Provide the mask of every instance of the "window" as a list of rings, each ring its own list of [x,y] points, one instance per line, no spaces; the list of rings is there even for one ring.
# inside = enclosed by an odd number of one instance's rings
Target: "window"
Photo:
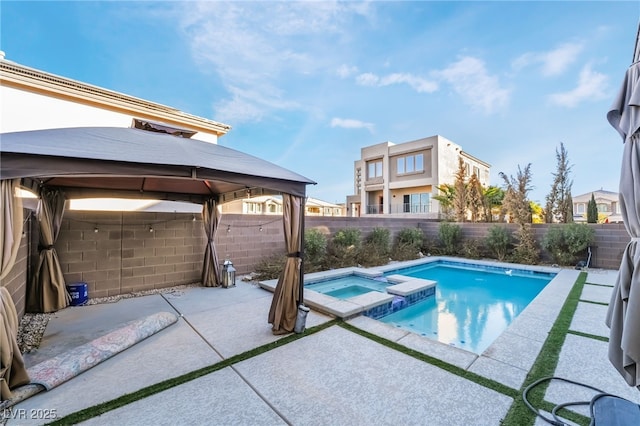
[[[378,160],[374,161],[368,162],[368,179],[372,179],[378,177],[382,177],[382,160]]]
[[[603,203],[599,203],[598,202],[597,207],[598,212],[603,213],[607,213],[610,211],[608,205]]]
[[[585,204],[581,203],[577,204],[577,213],[580,214],[584,214],[585,212]]]
[[[425,213],[429,212],[429,193],[417,193],[415,194],[409,194],[403,196],[403,212],[408,213]]]
[[[247,203],[246,204],[246,212],[249,213],[254,214],[258,214],[262,212],[262,205],[258,203],[249,202]]]
[[[397,158],[397,174],[403,174],[407,173],[420,172],[424,171],[424,154],[416,154],[414,155],[410,155]]]

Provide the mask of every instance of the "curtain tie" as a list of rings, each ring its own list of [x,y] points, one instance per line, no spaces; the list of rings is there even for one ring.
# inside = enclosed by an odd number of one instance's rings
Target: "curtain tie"
[[[295,252],[289,253],[288,252],[287,257],[296,257],[301,258],[301,252],[297,251],[299,252]]]
[[[49,245],[45,246],[41,245],[38,245],[38,250],[41,251],[46,250],[50,250],[54,248],[54,245]]]

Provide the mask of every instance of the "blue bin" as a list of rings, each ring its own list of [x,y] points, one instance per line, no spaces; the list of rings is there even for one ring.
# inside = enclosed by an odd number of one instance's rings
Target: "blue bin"
[[[71,297],[70,306],[78,306],[86,304],[88,300],[88,296],[87,283],[78,283],[70,284],[66,285],[67,290]]]

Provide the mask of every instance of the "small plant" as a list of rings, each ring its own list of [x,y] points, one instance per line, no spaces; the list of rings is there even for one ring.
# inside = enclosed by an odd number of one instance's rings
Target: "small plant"
[[[338,231],[334,234],[327,247],[327,256],[326,254],[327,269],[334,269],[352,266],[356,267],[361,244],[361,234],[359,229],[355,228],[346,228]]]
[[[390,232],[387,228],[375,227],[372,231],[365,239],[359,257],[359,263],[365,266],[377,266],[387,264],[389,260],[390,250]]]
[[[314,272],[321,271],[324,265],[327,249],[327,238],[319,229],[313,228],[305,231],[305,249],[304,253],[305,263],[305,272]]]
[[[512,238],[510,230],[503,226],[493,225],[489,228],[487,237],[485,239],[485,243],[490,252],[497,260],[501,261],[505,260],[509,251],[512,246]]]
[[[446,222],[442,222],[439,227],[439,238],[441,243],[443,247],[443,254],[448,255],[454,255],[458,253],[458,248],[460,244],[462,235],[460,226],[455,224]]]
[[[256,275],[255,279],[259,280],[263,280],[278,279],[283,270],[286,260],[286,256],[282,254],[274,254],[264,258],[262,258],[256,267]]]
[[[424,242],[424,236],[422,230],[415,228],[405,228],[400,231],[396,237],[392,251],[392,258],[399,261],[412,260],[418,258]]]
[[[482,245],[480,241],[476,239],[466,239],[462,242],[462,246],[460,252],[463,257],[473,259],[480,259],[482,250]]]
[[[510,260],[516,263],[520,263],[534,265],[538,263],[539,257],[539,250],[533,232],[531,225],[526,223],[518,224],[518,229],[515,233],[516,241],[514,249],[510,258]]]
[[[545,235],[542,242],[542,246],[551,256],[554,261],[561,265],[574,265],[585,253],[587,248],[593,241],[595,233],[591,227],[585,224],[571,223],[560,226],[551,226]]]

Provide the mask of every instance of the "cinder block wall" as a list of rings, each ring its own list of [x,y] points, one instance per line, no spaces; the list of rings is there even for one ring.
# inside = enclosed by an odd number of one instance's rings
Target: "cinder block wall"
[[[24,214],[25,221],[24,226],[24,235],[21,239],[19,250],[17,254],[16,260],[10,272],[0,282],[0,286],[6,287],[9,292],[16,307],[17,313],[20,318],[24,315],[26,299],[27,279],[31,262],[29,256],[29,246],[34,244],[30,230],[32,219],[32,215],[29,210],[25,209]]]
[[[87,282],[90,297],[102,297],[138,291],[199,282],[206,239],[201,220],[193,215],[162,213],[116,212],[70,212],[65,213],[60,233],[55,245],[67,283]]]
[[[67,282],[87,282],[91,298],[199,282],[206,239],[200,215],[169,213],[73,212],[66,212],[56,247]],[[240,276],[253,271],[260,260],[271,255],[285,253],[282,216],[240,215],[223,215],[215,240],[220,262],[227,258],[231,259]],[[432,241],[437,241],[440,222],[386,217],[364,218],[338,217],[306,217],[306,229],[319,228],[329,236],[342,228],[359,227],[364,237],[376,227],[385,227],[391,230],[392,239],[401,230],[408,227],[418,227]],[[624,226],[619,224],[592,225],[596,231],[596,241],[591,266],[595,268],[617,269],[624,249],[629,239]],[[464,238],[482,239],[492,224],[480,223],[460,223]],[[550,225],[533,225],[535,236],[540,240]],[[515,231],[517,227],[513,224],[502,224]],[[155,232],[148,232],[151,226]]]

